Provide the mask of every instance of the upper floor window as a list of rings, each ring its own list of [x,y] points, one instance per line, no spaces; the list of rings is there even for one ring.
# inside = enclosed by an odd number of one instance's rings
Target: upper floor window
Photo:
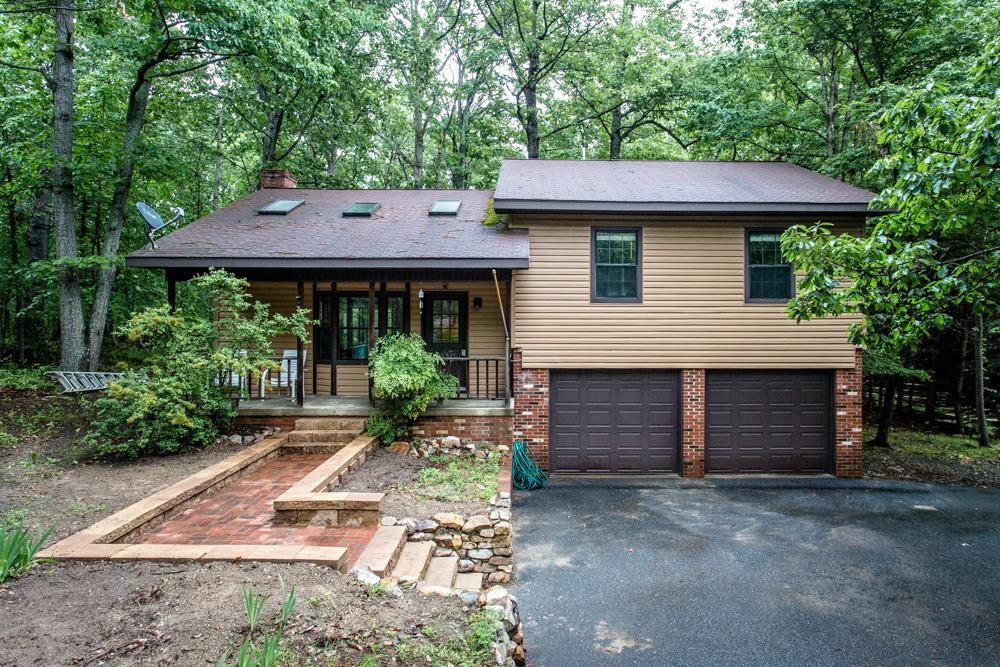
[[[637,302],[641,301],[641,230],[637,228],[594,228],[592,234],[591,301],[610,301]]]
[[[781,230],[748,230],[747,237],[746,297],[748,302],[759,301],[767,302],[786,301],[791,298],[794,288],[794,275],[791,264],[787,262],[782,253],[780,244]]]

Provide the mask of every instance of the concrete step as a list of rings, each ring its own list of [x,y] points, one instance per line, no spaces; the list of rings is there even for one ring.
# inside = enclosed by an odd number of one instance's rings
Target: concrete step
[[[427,567],[424,579],[426,583],[432,586],[437,586],[448,588],[452,588],[458,569],[458,556],[452,555],[453,556],[433,557]]]
[[[358,561],[358,566],[364,567],[381,577],[385,577],[390,572],[397,561],[406,541],[406,526],[383,526],[378,528],[374,536],[365,549]]]
[[[356,433],[361,431],[364,427],[364,418],[348,417],[308,417],[297,419],[295,429],[310,430],[351,430]]]
[[[337,442],[348,443],[358,436],[359,431],[343,430],[301,430],[297,429],[288,433],[288,442],[292,443],[303,442]]]
[[[435,544],[431,540],[422,542],[407,542],[403,548],[400,556],[392,572],[392,577],[403,583],[413,583],[421,579],[428,566]]]
[[[281,446],[285,453],[306,454],[333,454],[346,447],[348,443],[342,442],[286,442]]]
[[[460,591],[470,591],[477,592],[481,590],[484,576],[483,573],[469,572],[467,573],[458,573],[455,578],[453,585],[454,588]]]

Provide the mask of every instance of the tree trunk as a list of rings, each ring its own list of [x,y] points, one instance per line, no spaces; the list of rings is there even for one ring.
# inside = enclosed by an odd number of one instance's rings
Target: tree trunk
[[[540,61],[541,55],[539,46],[536,42],[531,45],[528,55],[528,62],[527,75],[523,90],[525,103],[524,126],[526,137],[527,158],[536,159],[540,157],[540,138],[538,120],[538,113],[537,92],[539,73],[541,65]]]
[[[130,92],[122,151],[117,172],[108,227],[104,242],[103,256],[110,261],[117,257],[125,216],[125,210],[133,178],[138,142],[144,125],[148,103],[150,83],[145,78],[145,71],[141,71],[140,77],[133,86]],[[91,311],[87,363],[89,370],[94,371],[99,366],[101,349],[105,332],[108,308],[117,268],[112,264],[99,272]]]
[[[964,365],[967,354],[969,332],[967,320],[963,320],[962,325],[960,342],[958,351],[959,355],[956,366],[955,373],[953,377],[952,396],[956,422],[956,434],[961,435],[965,435],[964,417],[962,400],[964,385]]]
[[[217,119],[215,142],[215,158],[213,188],[211,198],[212,211],[219,209],[221,205],[222,172],[223,160],[223,106],[220,101]]]
[[[976,317],[974,345],[976,410],[979,435],[978,439],[980,447],[989,447],[991,443],[985,403],[984,368],[984,319],[980,312]]]
[[[615,160],[620,159],[622,143],[622,116],[621,105],[615,107],[612,113],[610,133],[610,159]]]
[[[25,364],[25,319],[21,313],[24,307],[24,292],[23,285],[18,284],[14,291],[14,313],[13,318],[16,330],[16,359],[19,364]],[[11,266],[15,271],[19,268],[20,262],[17,227],[17,207],[15,198],[11,197],[8,202],[7,215],[8,228],[9,256]],[[8,310],[9,298],[5,295],[3,303],[3,322],[0,331],[0,352],[5,354],[8,330]]]
[[[74,190],[72,166],[73,132],[74,68],[73,33],[74,23],[73,0],[65,0],[55,4],[55,42],[52,84],[53,96],[53,146],[55,161],[52,170],[52,187],[57,259],[72,262],[78,256],[74,211]],[[60,369],[65,370],[79,370],[83,365],[84,346],[83,315],[79,271],[75,266],[63,264],[59,268],[60,352]]]
[[[273,166],[277,152],[277,144],[283,122],[284,110],[275,110],[269,111],[267,115],[267,121],[264,132],[262,135],[262,151],[261,155],[262,167],[266,168]]]
[[[425,173],[424,164],[425,144],[426,124],[420,103],[415,98],[411,103],[412,130],[414,143],[413,148],[412,183],[412,188],[419,189],[423,187]]]
[[[889,447],[889,436],[891,429],[891,423],[896,394],[900,383],[898,378],[893,377],[889,379],[881,402],[877,432],[875,437],[868,442],[869,445],[879,447]]]

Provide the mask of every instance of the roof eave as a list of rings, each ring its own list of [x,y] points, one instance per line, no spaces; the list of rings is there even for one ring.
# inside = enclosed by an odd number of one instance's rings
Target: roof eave
[[[820,203],[746,203],[688,202],[674,203],[652,202],[614,202],[495,199],[494,210],[501,214],[533,213],[554,214],[595,213],[645,215],[794,215],[811,214],[880,216],[895,211],[870,209],[867,203],[848,203],[842,204]]]
[[[211,268],[231,269],[264,268],[297,269],[439,269],[528,269],[529,263],[528,257],[484,258],[274,258],[230,257],[170,257],[132,254],[126,257],[126,266],[141,268],[165,269],[182,268],[206,269]]]

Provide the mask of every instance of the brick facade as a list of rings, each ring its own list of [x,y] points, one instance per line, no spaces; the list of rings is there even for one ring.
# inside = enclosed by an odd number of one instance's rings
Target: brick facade
[[[686,477],[703,477],[705,473],[705,390],[706,373],[704,369],[683,369],[681,374],[681,473]]]
[[[524,441],[531,455],[543,470],[549,470],[549,398],[550,376],[548,369],[523,369],[521,349],[512,349],[514,411],[512,435],[513,439]]]
[[[834,384],[835,426],[835,471],[837,477],[857,478],[863,476],[862,395],[863,353],[861,349],[855,349],[855,367],[851,369],[840,369],[835,371]]]
[[[508,416],[424,416],[419,418],[410,429],[411,434],[415,437],[426,439],[451,435],[480,442],[491,442],[495,444],[511,444],[511,430],[512,418]]]

